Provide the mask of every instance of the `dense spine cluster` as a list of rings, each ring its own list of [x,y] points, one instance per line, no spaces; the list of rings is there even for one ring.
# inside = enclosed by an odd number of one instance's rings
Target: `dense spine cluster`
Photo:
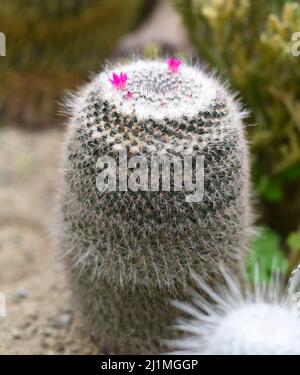
[[[168,304],[169,298],[186,298],[191,269],[195,270],[210,284],[220,276],[216,263],[222,262],[235,273],[239,272],[240,263],[246,250],[251,221],[249,197],[248,154],[242,123],[244,114],[228,91],[213,77],[206,74],[198,67],[185,64],[171,58],[167,62],[140,60],[108,68],[99,74],[72,99],[70,105],[71,116],[63,159],[63,178],[59,200],[59,217],[57,228],[57,237],[65,257],[75,296],[91,328],[110,350],[131,353],[152,353],[161,350],[162,340],[169,337],[168,328],[176,313]],[[126,151],[128,159],[135,155],[144,156],[148,162],[154,156],[168,155],[181,157],[190,156],[194,160],[200,153],[204,158],[204,196],[201,202],[186,202],[186,190],[178,191],[112,191],[100,192],[96,185],[97,177],[101,170],[97,164],[99,157],[110,156],[117,160],[121,151]]]
[[[184,338],[179,339],[169,342],[170,348],[174,349],[176,354],[212,355],[300,355],[300,319],[287,295],[281,292],[279,279],[274,279],[270,285],[256,284],[253,289],[249,287],[242,290],[237,280],[226,272],[222,272],[227,283],[214,289],[210,287],[197,276],[195,278],[198,288],[193,295],[192,303],[174,302],[176,307],[190,317],[178,320],[176,327],[184,334]],[[204,293],[208,298],[203,298]]]
[[[297,268],[293,271],[291,277],[289,281],[289,294],[292,301],[295,305],[298,312],[300,315],[300,263]]]

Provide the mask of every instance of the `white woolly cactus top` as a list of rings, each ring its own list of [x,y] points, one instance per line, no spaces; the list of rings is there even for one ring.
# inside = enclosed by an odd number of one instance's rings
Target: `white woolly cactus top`
[[[128,79],[126,83],[125,97],[129,100],[124,100],[124,90],[115,90],[115,86],[111,84],[109,79],[112,74],[111,70],[106,71],[99,75],[98,80],[99,85],[103,87],[103,98],[114,104],[124,114],[130,115],[134,113],[140,121],[151,117],[157,120],[167,117],[171,119],[177,119],[184,115],[191,117],[201,111],[207,110],[210,104],[215,100],[217,96],[224,96],[220,86],[217,81],[206,75],[201,71],[185,64],[180,64],[180,68],[176,71],[170,70],[170,65],[162,61],[146,61],[140,60],[129,64],[115,67],[113,71],[122,72],[126,72]]]
[[[81,115],[86,112],[86,108],[100,97],[102,103],[109,103],[109,109],[113,108],[116,116],[121,116],[121,123],[126,123],[127,119],[139,124],[136,130],[141,137],[130,136],[130,140],[124,141],[124,137],[120,136],[119,142],[115,142],[115,138],[108,137],[107,143],[114,144],[113,149],[120,150],[133,141],[138,145],[130,150],[137,153],[145,148],[148,152],[159,150],[164,146],[164,151],[181,153],[185,149],[185,154],[192,154],[193,146],[197,145],[197,150],[206,146],[208,142],[219,141],[231,132],[241,132],[241,122],[246,113],[241,110],[237,101],[219,81],[212,75],[206,74],[200,67],[188,65],[175,58],[171,58],[166,61],[158,60],[136,60],[128,63],[109,66],[99,74],[74,97],[69,104],[70,111],[73,119],[80,119],[81,124],[95,124],[93,138],[103,138],[106,133],[97,134],[96,128],[102,128],[105,124],[105,119],[99,122],[99,112],[94,117],[85,118]],[[153,126],[151,121],[162,126],[155,129],[159,136],[156,142],[149,131]],[[110,123],[113,124],[116,117],[108,113]],[[198,127],[202,124],[202,132]],[[163,134],[167,140],[162,139]]]
[[[247,289],[243,294],[237,281],[223,271],[227,285],[222,287],[216,292],[195,276],[195,279],[200,290],[208,295],[210,302],[193,291],[193,304],[175,303],[178,308],[189,315],[191,319],[181,319],[176,327],[188,335],[184,338],[169,343],[171,347],[176,349],[176,354],[208,354],[231,355],[293,355],[300,354],[300,319],[295,312],[287,297],[280,294],[278,281],[267,287],[256,285],[254,290]]]

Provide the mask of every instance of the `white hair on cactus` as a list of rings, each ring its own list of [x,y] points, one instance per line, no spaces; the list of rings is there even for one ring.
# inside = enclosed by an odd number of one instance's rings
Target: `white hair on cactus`
[[[86,98],[91,91],[97,91],[102,98],[118,108],[118,111],[124,115],[130,116],[134,114],[139,121],[146,120],[150,117],[156,120],[161,120],[167,117],[174,120],[180,119],[183,115],[191,118],[199,112],[209,110],[209,105],[215,101],[226,101],[230,114],[234,114],[237,118],[228,118],[228,127],[248,116],[248,112],[241,108],[236,94],[230,94],[226,84],[221,84],[214,73],[209,74],[204,71],[202,66],[195,65],[191,66],[183,62],[180,71],[180,75],[170,72],[164,60],[147,60],[139,59],[130,63],[107,65],[105,70],[99,74],[94,76],[94,79],[80,90],[80,95],[70,95],[66,105],[71,115],[77,117],[86,106]],[[111,83],[110,78],[114,72],[125,73],[128,77],[125,94],[123,90],[116,90]],[[132,94],[129,100],[124,100],[127,91]]]
[[[291,277],[289,281],[289,294],[292,302],[295,306],[299,314],[300,314],[300,263],[297,268],[293,271]]]
[[[98,77],[99,81],[103,86],[104,98],[121,109],[122,113],[128,115],[134,112],[138,119],[145,119],[152,115],[156,119],[162,119],[166,117],[178,118],[183,115],[194,115],[199,111],[206,110],[211,101],[215,100],[218,94],[225,96],[224,88],[215,80],[190,66],[183,64],[180,71],[180,75],[170,72],[166,63],[162,61],[145,61],[141,60],[128,65],[117,67],[117,71],[128,73],[128,78],[127,88],[132,94],[132,100],[124,101],[121,90],[116,91],[109,81],[111,71],[105,71]],[[162,78],[159,82],[157,79],[157,74]]]
[[[246,287],[244,292],[236,279],[223,270],[225,284],[214,290],[201,280],[198,276],[194,275],[195,282],[201,294],[193,290],[192,294],[193,298],[192,303],[174,302],[175,306],[189,316],[189,318],[180,318],[175,327],[184,333],[184,337],[168,342],[170,348],[176,350],[170,354],[184,354],[203,355],[207,354],[220,355],[289,355],[300,354],[300,321],[287,295],[282,294],[278,277],[274,277],[272,282],[267,286],[256,282],[254,288]],[[207,295],[207,299],[203,297],[203,293]]]

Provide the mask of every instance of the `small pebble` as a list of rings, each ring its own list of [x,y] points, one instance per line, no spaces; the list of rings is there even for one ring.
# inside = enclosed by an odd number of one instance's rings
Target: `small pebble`
[[[51,327],[59,329],[62,328],[70,323],[72,319],[72,317],[70,313],[65,313],[63,314],[57,318],[53,319],[51,323]]]
[[[28,292],[24,289],[20,288],[15,291],[14,296],[15,300],[22,300],[27,298],[28,296]]]
[[[64,345],[60,343],[59,343],[55,346],[55,350],[60,353],[63,353],[64,351]]]
[[[24,322],[20,324],[20,329],[24,330],[31,326],[31,323],[33,322],[29,321],[24,321]]]
[[[48,337],[52,336],[52,331],[50,327],[45,327],[41,332],[43,336]]]
[[[32,335],[30,336],[35,336],[37,334],[38,330],[36,327],[32,329],[30,333]]]
[[[21,334],[20,330],[16,329],[18,328],[13,328],[11,332],[12,337],[15,339],[19,339],[21,338]]]
[[[48,349],[49,347],[49,342],[46,340],[42,340],[40,343],[41,347],[44,349]]]
[[[26,305],[24,307],[24,313],[28,318],[33,319],[37,319],[38,317],[38,309],[36,305],[37,304],[30,304],[26,303]]]
[[[73,313],[72,312],[72,307],[69,305],[68,305],[64,308],[63,312],[69,314]]]

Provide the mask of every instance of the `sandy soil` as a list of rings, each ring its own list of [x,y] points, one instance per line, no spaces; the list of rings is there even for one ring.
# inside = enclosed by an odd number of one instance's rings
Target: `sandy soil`
[[[0,317],[0,354],[96,354],[100,351],[93,342],[91,337],[84,331],[77,312],[72,310],[70,299],[70,292],[65,279],[65,275],[58,252],[54,247],[49,235],[49,225],[55,190],[59,149],[63,134],[58,131],[49,131],[41,133],[26,133],[19,130],[9,129],[0,129],[0,291],[6,295],[6,317]]]

